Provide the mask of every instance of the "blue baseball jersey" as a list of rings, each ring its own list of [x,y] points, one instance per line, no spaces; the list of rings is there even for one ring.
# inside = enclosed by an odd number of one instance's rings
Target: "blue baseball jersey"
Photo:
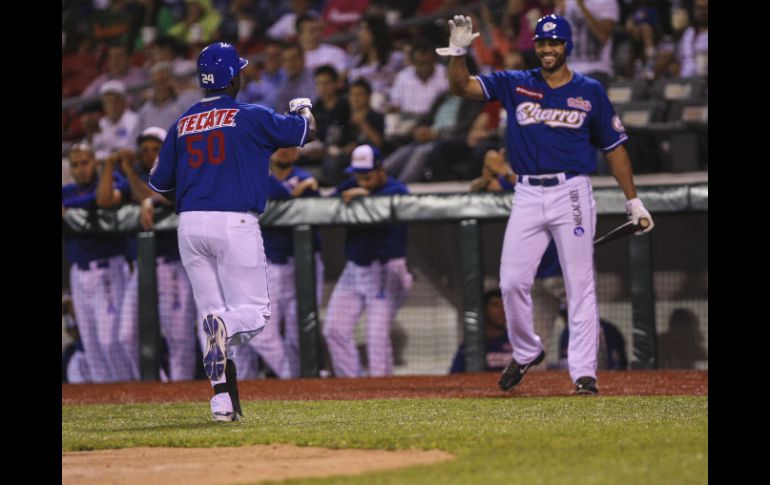
[[[160,152],[158,161],[151,171],[150,187],[160,193],[175,191],[177,212],[200,211],[263,212],[266,202],[269,158],[277,148],[304,145],[309,128],[306,118],[298,115],[280,115],[270,108],[239,102],[223,94],[203,99],[185,112],[169,130]]]
[[[294,253],[293,244],[293,232],[291,228],[265,228],[262,232],[266,257],[273,264],[285,264]],[[267,199],[272,200],[281,200],[293,198],[291,193],[300,182],[312,177],[310,173],[294,166],[285,180],[279,180],[271,173],[268,180],[268,186]],[[320,240],[317,229],[313,228],[314,250],[321,251]],[[308,189],[303,192],[302,197],[319,197],[319,192]]]
[[[345,254],[349,260],[360,266],[368,266],[374,261],[385,261],[406,256],[406,249],[407,237],[405,224],[388,224],[384,225],[364,227],[352,226],[347,229],[345,243]],[[408,188],[398,180],[388,176],[386,183],[381,187],[369,194],[371,195],[385,195],[408,194]],[[359,186],[354,177],[345,181],[335,189],[334,195],[339,195],[345,190]]]
[[[573,72],[573,77],[566,85],[553,89],[546,82],[539,68],[525,71],[500,71],[487,75],[476,76],[482,87],[486,101],[499,100],[509,115],[506,129],[508,158],[514,171],[520,175],[534,175],[567,172],[590,174],[596,170],[596,148],[608,152],[627,140],[627,136],[619,118],[613,108],[602,85],[597,81],[578,72]]]
[[[498,337],[486,340],[485,345],[485,371],[502,371],[511,360],[512,352],[512,347],[505,332]],[[465,346],[463,341],[456,353],[450,369],[450,374],[466,372],[465,361]]]
[[[65,254],[68,261],[72,264],[86,264],[92,261],[122,255],[129,256],[128,239],[126,235],[78,235],[65,238]],[[90,184],[83,186],[73,183],[62,186],[62,205],[67,208],[80,208],[92,210],[97,209],[96,200],[97,178]],[[130,195],[130,188],[126,179],[117,172],[113,172],[113,187],[119,189],[126,199]]]

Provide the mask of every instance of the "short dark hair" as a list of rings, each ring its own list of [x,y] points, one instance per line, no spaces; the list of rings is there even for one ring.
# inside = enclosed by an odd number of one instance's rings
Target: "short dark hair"
[[[299,16],[295,21],[295,25],[296,33],[299,34],[300,32],[302,23],[309,21],[316,21],[321,20],[321,17],[317,14],[313,12],[308,12]]]
[[[332,77],[333,82],[337,82],[339,77],[337,72],[335,68],[329,64],[325,64],[318,67],[314,70],[314,78],[320,75],[327,74]]]
[[[286,42],[281,45],[282,51],[288,50],[295,49],[299,51],[301,55],[304,55],[304,51],[298,42]]]
[[[484,293],[484,305],[486,305],[491,299],[495,297],[503,299],[502,298],[502,293],[500,289],[499,288],[496,288],[489,290]]]
[[[363,87],[369,96],[372,94],[372,89],[370,84],[366,79],[362,78],[357,78],[356,80],[349,85],[349,89],[355,86]]]
[[[412,57],[417,53],[424,53],[428,52],[429,53],[434,54],[434,46],[431,42],[424,38],[420,37],[415,39],[412,43],[412,49],[411,53]]]

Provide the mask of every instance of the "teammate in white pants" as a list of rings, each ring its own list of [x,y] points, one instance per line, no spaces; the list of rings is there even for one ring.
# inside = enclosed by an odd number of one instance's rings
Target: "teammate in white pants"
[[[637,197],[629,158],[622,144],[629,139],[601,83],[567,67],[566,60],[573,47],[570,25],[562,16],[548,15],[539,20],[535,31],[536,53],[543,67],[526,71],[502,71],[471,77],[466,66],[467,49],[478,34],[472,32],[471,18],[458,15],[449,21],[450,31],[449,47],[438,49],[439,54],[451,56],[448,72],[450,88],[455,94],[483,101],[499,100],[508,112],[507,151],[513,172],[518,175],[512,209],[503,243],[500,277],[509,335],[513,350],[513,360],[502,373],[498,386],[505,391],[517,385],[530,367],[539,364],[545,357],[542,342],[534,330],[530,290],[538,263],[551,239],[555,240],[566,286],[570,330],[569,369],[578,394],[598,394],[596,374],[599,339],[599,323],[594,280],[593,244],[596,220],[595,204],[589,174],[596,170],[596,148],[605,152],[609,166],[628,200],[626,209],[634,223],[645,217],[650,222],[645,232],[653,228],[652,217]]]
[[[355,326],[362,312],[366,309],[367,319],[367,340],[368,376],[391,376],[393,369],[393,354],[390,333],[393,320],[398,310],[405,300],[412,283],[412,277],[406,267],[406,227],[402,224],[388,224],[370,227],[351,227],[346,230],[345,251],[348,261],[330,297],[326,321],[323,332],[329,351],[335,377],[357,377],[363,375],[354,337]],[[348,173],[353,173],[354,177],[344,182],[336,188],[335,195],[340,195],[347,204],[355,197],[366,196],[408,194],[408,189],[404,184],[387,175],[382,167],[382,158],[378,149],[369,145],[361,145],[354,149]]]

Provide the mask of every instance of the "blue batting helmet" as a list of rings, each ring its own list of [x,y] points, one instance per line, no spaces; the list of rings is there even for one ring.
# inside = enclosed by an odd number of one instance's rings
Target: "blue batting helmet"
[[[569,56],[573,48],[572,33],[570,25],[566,18],[555,14],[551,14],[540,18],[538,21],[533,38],[535,41],[543,39],[556,39],[566,41],[566,55]]]
[[[199,84],[201,88],[211,90],[223,89],[227,87],[233,79],[249,62],[245,59],[240,57],[234,47],[230,44],[222,42],[218,42],[205,47],[200,54],[197,63],[199,79]]]

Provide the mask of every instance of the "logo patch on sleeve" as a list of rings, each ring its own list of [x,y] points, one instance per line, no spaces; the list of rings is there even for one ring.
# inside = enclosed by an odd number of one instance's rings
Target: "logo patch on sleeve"
[[[621,122],[621,121],[618,115],[616,114],[612,119],[611,123],[613,128],[615,131],[620,133],[625,132],[625,129]]]
[[[544,98],[544,93],[540,91],[529,88],[526,88],[522,86],[518,86],[514,89],[516,93],[530,98],[540,100]]]

